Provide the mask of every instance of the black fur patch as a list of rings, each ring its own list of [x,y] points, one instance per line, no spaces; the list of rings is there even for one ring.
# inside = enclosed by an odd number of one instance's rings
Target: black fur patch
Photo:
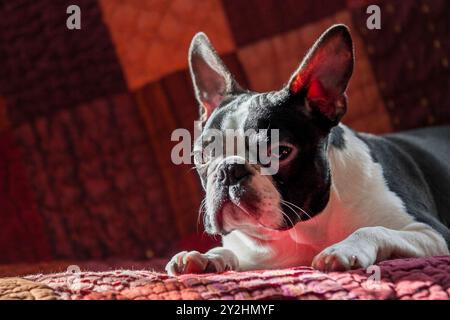
[[[334,147],[338,149],[344,149],[346,145],[345,142],[344,135],[344,131],[341,127],[337,126],[331,129],[330,136],[330,144]]]
[[[450,138],[450,127],[436,128],[423,129],[383,136],[377,136],[362,134],[356,135],[367,144],[370,150],[372,159],[382,165],[384,176],[390,190],[400,197],[406,207],[407,212],[419,222],[426,223],[442,235],[450,248],[450,231],[448,227],[450,223],[450,148],[448,142]]]

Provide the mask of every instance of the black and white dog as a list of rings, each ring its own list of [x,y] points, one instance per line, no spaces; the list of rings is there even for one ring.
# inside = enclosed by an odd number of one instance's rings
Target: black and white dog
[[[208,233],[222,235],[223,245],[204,253],[194,252],[181,252],[173,257],[165,269],[172,274],[275,268],[309,265],[321,270],[342,270],[369,266],[381,260],[398,257],[419,257],[449,254],[450,231],[447,227],[450,222],[450,127],[430,128],[380,136],[356,132],[339,123],[347,108],[345,91],[353,69],[354,57],[352,40],[346,25],[335,25],[326,31],[312,47],[285,87],[275,92],[257,93],[242,89],[232,77],[203,33],[197,34],[192,41],[189,54],[190,68],[197,98],[203,110],[204,129],[259,129],[274,128],[279,130],[279,172],[273,176],[261,175],[257,165],[251,165],[244,161],[236,161],[236,157],[210,156],[206,162],[196,164],[206,194],[205,203],[205,228]],[[201,137],[196,142],[194,148],[203,149],[207,141]]]

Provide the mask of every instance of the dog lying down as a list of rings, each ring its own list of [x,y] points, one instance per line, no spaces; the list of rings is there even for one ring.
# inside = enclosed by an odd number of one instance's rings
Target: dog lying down
[[[196,167],[206,193],[204,223],[207,233],[222,235],[222,245],[205,253],[194,252],[180,252],[171,259],[165,268],[170,275],[237,270],[267,269],[309,265],[321,270],[342,270],[367,267],[382,260],[397,257],[418,257],[449,254],[450,223],[450,127],[436,127],[380,136],[357,132],[340,123],[347,109],[345,90],[353,70],[354,58],[352,39],[346,25],[335,25],[323,33],[309,51],[286,85],[278,91],[258,93],[243,89],[233,78],[204,34],[200,33],[193,38],[189,52],[189,65],[197,99],[201,107],[203,131],[193,148],[201,153],[200,159],[196,159]],[[279,143],[269,141],[270,147],[278,150],[271,155],[278,161],[278,172],[272,175],[262,175],[262,164],[249,163],[248,159],[238,155],[209,154],[207,146],[212,142],[205,137],[205,131],[212,129],[218,130],[226,136],[229,128],[240,131],[268,129],[279,129]]]

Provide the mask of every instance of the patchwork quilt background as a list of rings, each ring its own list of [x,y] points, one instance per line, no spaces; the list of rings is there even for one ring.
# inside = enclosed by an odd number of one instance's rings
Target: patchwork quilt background
[[[206,33],[241,84],[255,90],[277,89],[286,81],[316,37],[333,23],[345,23],[351,28],[356,48],[356,67],[348,90],[349,110],[343,121],[357,130],[381,133],[418,127],[450,123],[449,15],[450,3],[444,0],[369,1],[361,0],[322,1],[318,0],[248,0],[244,1],[222,0],[94,0],[58,1],[5,0],[0,5],[0,263],[18,263],[60,260],[144,259],[168,256],[181,248],[207,248],[212,242],[196,224],[202,194],[198,179],[189,166],[174,166],[170,159],[171,148],[170,133],[177,128],[192,129],[198,113],[187,68],[187,51],[192,36],[200,30]],[[378,2],[382,12],[382,30],[367,30],[365,7]],[[75,3],[81,7],[81,30],[66,29],[66,7]]]

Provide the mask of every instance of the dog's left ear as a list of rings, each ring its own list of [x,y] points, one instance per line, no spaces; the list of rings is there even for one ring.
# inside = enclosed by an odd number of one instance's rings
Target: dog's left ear
[[[288,84],[290,93],[294,95],[303,94],[305,95],[307,111],[318,116],[326,122],[328,126],[332,126],[337,125],[346,111],[347,100],[346,100],[345,91],[353,70],[354,58],[352,40],[348,28],[344,25],[335,25],[323,33],[306,55],[297,71],[293,74]]]
[[[220,105],[224,98],[234,93],[240,88],[224,64],[204,33],[198,32],[194,37],[191,43],[189,51],[189,64],[191,76],[193,82],[196,98],[200,105],[200,114],[201,120],[205,121],[218,106]]]

